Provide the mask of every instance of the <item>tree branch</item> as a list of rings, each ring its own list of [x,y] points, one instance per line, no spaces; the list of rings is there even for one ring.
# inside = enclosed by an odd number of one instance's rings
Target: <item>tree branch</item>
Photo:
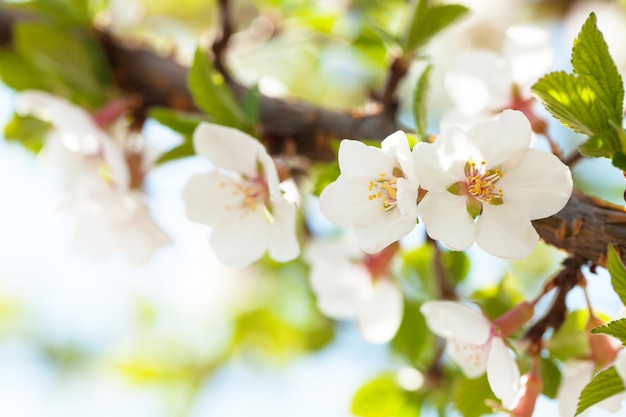
[[[264,141],[268,146],[270,152],[276,154],[283,151],[285,144],[293,144],[299,154],[318,161],[329,161],[335,158],[331,143],[342,138],[367,139],[380,140],[402,127],[386,112],[369,114],[333,111],[316,107],[300,101],[262,97],[260,113]],[[543,240],[576,256],[601,266],[606,265],[606,254],[608,243],[626,249],[626,212],[624,208],[575,192],[564,209],[552,217],[534,221],[533,225]],[[186,85],[187,69],[168,57],[160,56],[146,49],[127,45],[123,41],[103,32],[98,32],[98,38],[107,57],[115,77],[116,86],[125,93],[142,96],[144,107],[164,106],[184,111],[197,111]],[[0,48],[11,44],[11,33],[8,29],[17,20],[25,17],[8,10],[0,1]],[[232,82],[231,86],[236,96],[241,98],[245,94],[246,88]],[[626,262],[626,250],[621,250],[622,260]]]

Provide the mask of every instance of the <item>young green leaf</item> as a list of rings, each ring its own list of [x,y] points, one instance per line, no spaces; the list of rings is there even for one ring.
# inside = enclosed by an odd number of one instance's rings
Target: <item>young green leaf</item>
[[[420,304],[410,300],[405,300],[402,321],[399,328],[391,342],[391,346],[393,351],[401,355],[412,365],[416,366],[426,357],[430,357],[434,351],[435,345],[435,336],[428,328],[424,318],[419,309]]]
[[[432,69],[432,65],[428,65],[424,70],[418,79],[413,96],[413,107],[416,129],[416,133],[421,141],[425,140],[427,136],[426,134],[427,122],[427,101],[430,73]]]
[[[591,332],[593,334],[606,334],[618,338],[626,347],[626,318],[609,322],[605,325],[592,329]]]
[[[607,267],[608,271],[611,276],[611,282],[614,289],[620,298],[622,303],[626,305],[626,269],[613,245],[609,245],[608,250],[608,254]]]
[[[226,85],[222,76],[215,70],[206,53],[199,48],[195,54],[194,61],[188,75],[188,85],[196,105],[212,118],[213,122],[221,125],[234,127],[249,133],[253,133],[251,124],[243,111],[237,103],[231,91]]]
[[[423,46],[429,42],[433,37],[465,15],[469,10],[467,7],[456,4],[449,4],[430,6],[428,0],[417,0],[414,13],[410,22],[408,32],[404,44],[405,51],[410,51]]]
[[[596,103],[602,107],[608,118],[616,124],[621,125],[623,110],[624,89],[622,79],[612,58],[602,34],[596,26],[596,15],[592,12],[587,19],[574,43],[572,51],[572,65],[575,73],[589,86],[596,96]]]
[[[38,153],[41,149],[45,141],[45,137],[51,126],[49,123],[30,116],[22,116],[15,114],[11,120],[5,125],[4,132],[4,136],[7,141],[12,141],[20,143],[26,149],[34,153]]]
[[[50,91],[69,98],[75,102],[93,107],[100,107],[108,98],[109,91],[108,86],[110,76],[107,63],[98,46],[87,34],[78,29],[65,27],[44,23],[21,22],[14,25],[14,46],[16,51],[22,58],[30,63],[28,70],[32,73],[32,69],[36,68],[38,73],[47,79],[46,85],[50,87]]]
[[[396,381],[394,375],[390,374],[383,374],[360,388],[353,399],[351,410],[354,415],[362,417],[418,417],[420,414],[419,397],[414,394],[403,390]]]
[[[539,372],[544,385],[543,391],[542,393],[548,397],[553,399],[556,398],[558,390],[561,380],[561,372],[558,367],[556,363],[550,358],[541,358],[540,361]]]
[[[149,109],[148,116],[163,125],[181,134],[187,138],[191,139],[193,132],[201,121],[209,121],[209,118],[197,114],[185,113],[161,107],[153,107]]]
[[[622,110],[624,95],[624,89],[621,77],[609,53],[607,44],[597,27],[595,14],[591,13],[575,41],[572,51],[573,74],[560,71],[548,74],[542,78],[532,87],[532,91],[538,96],[549,112],[565,126],[579,133],[589,136],[589,140],[579,147],[581,154],[592,157],[604,157],[613,158],[616,166],[620,167],[624,165],[619,157],[615,160],[614,154],[626,151],[626,141],[622,139],[624,135],[621,130]]]
[[[455,406],[463,417],[480,417],[492,413],[493,409],[485,404],[485,400],[492,400],[497,401],[489,385],[486,373],[479,378],[473,379],[469,379],[465,377],[460,377],[455,387],[453,401]]]
[[[155,164],[158,165],[175,160],[195,155],[195,151],[193,145],[191,141],[186,141],[181,144],[165,152],[156,160]]]
[[[585,329],[588,318],[588,312],[585,310],[578,310],[569,313],[561,326],[551,337],[547,342],[546,346],[550,353],[551,357],[564,361],[573,357],[583,357],[589,354],[590,349],[587,335]]]
[[[624,383],[614,367],[613,366],[609,368],[595,375],[595,376],[592,380],[583,390],[580,397],[576,414],[577,415],[581,413],[591,406],[605,399],[622,392],[625,390]]]

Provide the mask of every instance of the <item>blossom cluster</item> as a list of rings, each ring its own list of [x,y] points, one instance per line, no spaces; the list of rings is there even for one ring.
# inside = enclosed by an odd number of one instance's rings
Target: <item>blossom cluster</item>
[[[339,149],[340,176],[320,194],[320,208],[328,219],[338,226],[352,229],[363,250],[368,253],[375,253],[412,231],[419,215],[429,235],[453,250],[466,250],[475,243],[485,251],[500,257],[518,259],[529,256],[538,241],[538,235],[531,222],[558,213],[567,202],[573,190],[571,171],[555,155],[530,148],[531,124],[521,111],[505,110],[497,119],[478,122],[467,130],[457,126],[446,128],[433,143],[421,142],[410,149],[406,135],[401,130],[383,140],[381,148],[372,147],[353,140],[343,140]]]

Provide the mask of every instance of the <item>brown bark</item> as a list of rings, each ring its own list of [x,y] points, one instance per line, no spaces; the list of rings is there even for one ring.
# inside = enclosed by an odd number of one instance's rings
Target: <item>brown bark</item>
[[[319,108],[300,101],[262,97],[260,114],[263,136],[272,152],[281,152],[285,143],[295,144],[296,152],[313,160],[328,161],[334,157],[330,145],[332,141],[344,138],[381,139],[402,127],[390,115],[383,111],[373,114],[350,113]],[[543,240],[589,262],[603,266],[606,264],[606,251],[609,244],[626,249],[626,210],[621,207],[575,192],[566,206],[561,212],[549,218],[533,221],[534,226]],[[106,33],[98,32],[98,37],[112,69],[117,86],[122,92],[141,96],[144,106],[164,106],[186,111],[197,111],[186,85],[187,69],[177,63],[170,57],[160,56],[145,48],[130,45]],[[11,44],[10,28],[15,20],[24,16],[7,11],[0,2],[0,48]],[[241,97],[245,91],[244,87],[233,83],[232,87],[236,96]],[[626,250],[621,252],[622,259],[626,261]]]

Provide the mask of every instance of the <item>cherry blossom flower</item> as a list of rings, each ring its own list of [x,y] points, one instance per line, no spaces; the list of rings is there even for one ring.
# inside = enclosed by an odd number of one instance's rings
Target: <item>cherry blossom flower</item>
[[[492,323],[480,313],[466,305],[450,301],[429,301],[422,304],[420,309],[426,320],[428,327],[437,335],[447,340],[446,352],[459,366],[466,377],[471,378],[476,378],[487,372],[489,384],[496,397],[502,400],[503,406],[509,410],[518,400],[518,392],[520,388],[520,372],[503,339],[506,335],[510,334],[532,317],[533,307],[528,303],[522,303]]]
[[[530,221],[553,215],[562,209],[570,197],[573,186],[570,169],[554,155],[529,148],[531,133],[530,123],[520,111],[505,110],[497,120],[479,122],[467,131],[456,126],[444,130],[434,143],[419,143],[413,151],[416,161],[415,168],[420,181],[420,186],[428,192],[418,205],[418,212],[430,236],[440,241],[453,250],[465,250],[475,242],[484,250],[496,256],[518,259],[529,256],[538,241],[538,235]]]
[[[74,214],[74,245],[77,250],[98,258],[107,256],[120,250],[136,263],[145,263],[158,248],[170,243],[170,239],[152,219],[141,191],[131,188],[131,177],[124,149],[117,137],[100,128],[89,113],[64,99],[41,91],[25,91],[18,96],[16,107],[19,113],[33,115],[52,124],[52,129],[41,152],[42,160],[61,173],[65,187],[65,194],[56,207],[70,211]]]
[[[369,146],[355,140],[343,140],[340,145],[338,157],[341,173],[338,178],[324,189],[320,196],[320,205],[322,213],[333,223],[338,226],[352,229],[363,250],[368,253],[375,253],[411,232],[416,225],[417,209],[416,203],[418,186],[408,141],[404,132],[397,131],[383,140],[380,148]]]
[[[231,266],[246,266],[257,260],[267,251],[272,258],[283,263],[298,256],[300,250],[295,228],[296,205],[284,198],[279,185],[279,179],[275,164],[261,143],[250,136],[236,129],[202,122],[194,131],[193,140],[195,152],[213,163],[216,168],[207,173],[193,176],[182,191],[186,206],[187,215],[190,220],[212,226],[210,245],[222,263]]]
[[[368,342],[380,344],[388,342],[395,334],[401,322],[403,311],[403,300],[401,291],[388,274],[389,264],[398,246],[396,245],[389,246],[377,255],[367,255],[353,241],[318,239],[309,244],[305,250],[304,254],[311,267],[310,277],[312,290],[316,293],[318,307],[324,315],[336,319],[355,320],[362,335]]]

